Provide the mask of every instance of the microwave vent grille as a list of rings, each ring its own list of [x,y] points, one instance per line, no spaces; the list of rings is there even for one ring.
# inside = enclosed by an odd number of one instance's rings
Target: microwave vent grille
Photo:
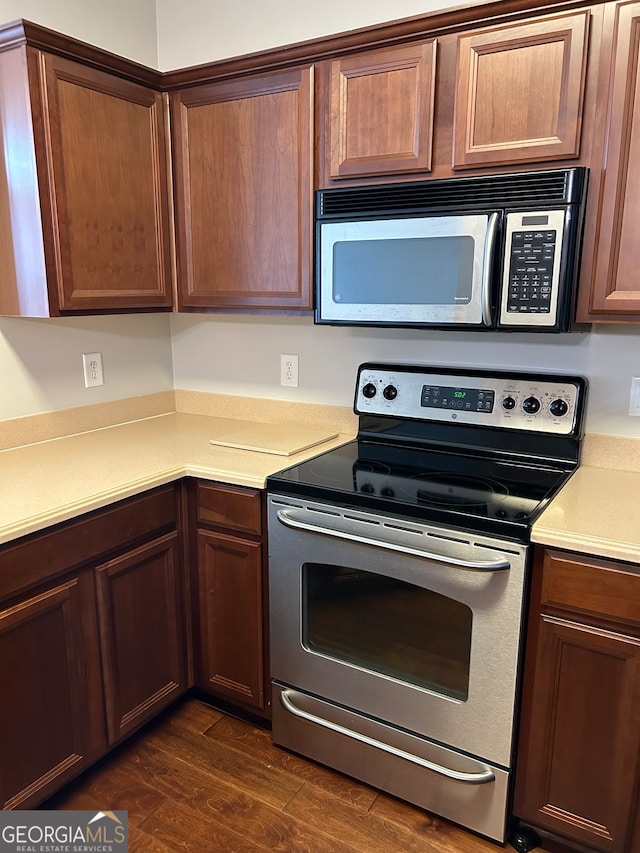
[[[404,214],[466,209],[517,208],[528,209],[580,202],[585,181],[585,168],[574,169],[437,180],[342,188],[317,192],[317,218],[349,215]]]

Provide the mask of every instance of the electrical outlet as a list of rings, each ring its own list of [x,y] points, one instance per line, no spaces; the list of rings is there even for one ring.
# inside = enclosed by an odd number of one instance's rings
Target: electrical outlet
[[[640,377],[632,377],[630,390],[629,411],[629,415],[640,416]]]
[[[104,377],[103,370],[102,353],[97,352],[93,353],[86,353],[82,355],[85,387],[88,388],[104,385]]]
[[[296,354],[281,354],[280,359],[280,384],[283,386],[298,387],[298,368],[299,356]]]

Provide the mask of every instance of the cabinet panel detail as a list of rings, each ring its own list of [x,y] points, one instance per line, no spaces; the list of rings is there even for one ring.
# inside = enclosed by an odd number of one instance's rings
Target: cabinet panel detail
[[[102,696],[100,662],[92,580],[89,572],[30,598],[0,612],[0,678],[4,699],[0,704],[0,800],[3,808],[27,808],[37,803],[97,758],[106,748]]]
[[[108,730],[111,743],[117,741],[149,719],[186,690],[184,626],[182,615],[182,587],[177,545],[178,537],[175,532],[97,568],[98,596]]]
[[[250,542],[227,535],[202,531],[198,533],[200,619],[201,627],[201,671],[197,684],[228,698],[259,709],[264,709],[264,668],[262,578],[262,546],[256,542]]]
[[[540,667],[538,689],[533,697],[532,719],[536,720],[529,747],[527,796],[520,816],[531,819],[538,825],[573,837],[600,850],[626,851],[629,812],[620,808],[620,792],[633,792],[640,755],[640,641],[543,615],[539,638],[538,663]]]
[[[244,488],[235,488],[231,486],[219,486],[201,483],[198,486],[198,522],[219,526],[259,536],[262,530],[262,496],[260,490]]]
[[[623,565],[604,565],[597,561],[581,560],[573,556],[564,556],[550,552],[545,557],[545,567],[542,591],[542,605],[556,606],[583,614],[640,626],[640,571]]]
[[[42,583],[73,567],[92,560],[104,559],[116,548],[123,549],[129,542],[133,546],[140,540],[176,529],[176,495],[174,486],[167,486],[129,499],[25,538],[15,543],[10,543],[0,549],[0,600],[5,599],[37,583]]]
[[[453,168],[540,161],[579,157],[586,64],[589,12],[577,13],[491,29],[459,36]]]
[[[613,26],[613,52],[610,67],[606,136],[602,149],[602,178],[597,206],[597,237],[592,280],[585,283],[588,296],[587,319],[640,321],[640,286],[637,281],[640,255],[638,248],[638,223],[640,219],[640,2],[616,4]]]
[[[313,144],[312,68],[297,70],[199,87],[172,95],[176,188],[176,224],[178,236],[178,282],[181,308],[246,308],[311,309],[312,156]]]
[[[42,158],[38,168],[45,200],[42,209],[50,227],[45,229],[45,245],[49,275],[55,282],[60,311],[170,306],[172,301],[168,179],[164,134],[165,110],[161,93],[52,55],[39,55],[43,97],[41,103],[46,144],[46,161]]]
[[[420,172],[427,172],[431,169],[436,42],[432,40],[414,45],[381,49],[331,61],[330,119],[330,178]]]

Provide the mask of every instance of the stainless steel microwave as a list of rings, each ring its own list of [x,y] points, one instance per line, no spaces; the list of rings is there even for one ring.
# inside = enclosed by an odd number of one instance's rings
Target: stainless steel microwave
[[[572,327],[588,170],[581,168],[330,189],[316,193],[316,322],[332,324],[543,331],[567,331]]]

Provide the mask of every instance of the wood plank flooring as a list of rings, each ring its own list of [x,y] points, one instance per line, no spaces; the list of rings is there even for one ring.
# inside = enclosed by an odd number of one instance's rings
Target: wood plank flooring
[[[60,809],[124,809],[129,811],[130,853],[174,853],[181,850],[202,853],[258,853],[263,850],[285,853],[495,853],[514,850],[508,844],[505,849],[349,778],[273,746],[268,732],[229,716],[193,698],[187,698],[41,807]]]

